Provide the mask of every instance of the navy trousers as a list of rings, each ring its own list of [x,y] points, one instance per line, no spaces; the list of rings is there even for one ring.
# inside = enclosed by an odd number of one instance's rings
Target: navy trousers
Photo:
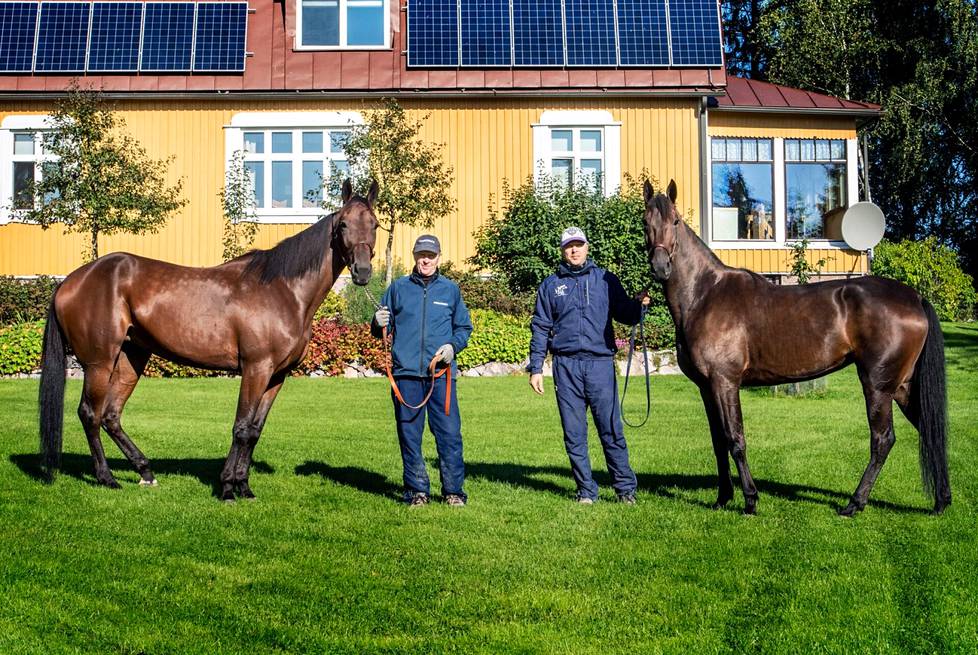
[[[455,494],[467,499],[463,489],[464,471],[461,423],[456,394],[456,386],[452,385],[450,401],[450,414],[445,416],[446,376],[435,379],[434,391],[428,404],[417,410],[406,407],[391,392],[403,465],[403,479],[406,498],[418,493],[430,494],[430,484],[422,452],[422,438],[427,414],[428,425],[435,439],[439,463],[442,495]],[[398,377],[397,383],[405,402],[414,405],[421,403],[431,384],[430,378]]]
[[[636,478],[628,460],[628,450],[624,437],[617,392],[617,385],[613,359],[581,359],[553,356],[553,372],[556,397],[564,434],[564,441],[579,496],[597,500],[599,488],[594,481],[588,452],[586,411],[589,407],[602,447],[614,490],[618,495],[633,493],[637,486]]]

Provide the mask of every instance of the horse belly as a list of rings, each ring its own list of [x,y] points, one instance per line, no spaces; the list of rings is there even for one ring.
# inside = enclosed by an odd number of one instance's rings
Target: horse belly
[[[153,352],[167,359],[204,368],[234,370],[239,367],[237,340],[233,327],[224,312],[204,305],[191,308],[164,300],[155,303],[150,307],[134,308],[131,335],[132,340]]]
[[[789,326],[781,323],[783,337],[753,343],[750,348],[749,366],[744,375],[744,385],[768,385],[813,379],[839,369],[851,363],[852,348],[843,334],[825,331],[821,333],[792,333]]]

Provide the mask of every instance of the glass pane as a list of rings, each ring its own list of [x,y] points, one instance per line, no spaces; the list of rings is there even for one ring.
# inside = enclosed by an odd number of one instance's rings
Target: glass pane
[[[582,130],[580,134],[581,150],[584,152],[601,152],[602,148],[601,141],[601,130]]]
[[[773,144],[771,139],[762,139],[757,141],[758,147],[758,161],[773,161]]]
[[[551,173],[555,182],[559,185],[569,187],[572,180],[573,159],[552,159]]]
[[[831,158],[834,160],[844,160],[846,155],[845,154],[845,141],[841,140],[831,140]]]
[[[13,162],[13,209],[31,209],[33,205],[34,162]]]
[[[264,152],[264,133],[260,132],[245,132],[244,136],[245,152],[255,154],[260,154]]]
[[[331,197],[335,198],[339,198],[341,194],[342,182],[349,177],[349,166],[347,161],[343,160],[334,160],[329,163],[330,173],[328,188],[328,192]]]
[[[828,140],[816,140],[816,158],[821,161],[829,160],[830,156],[830,145]]]
[[[785,140],[785,148],[786,152],[785,155],[786,161],[798,161],[800,152],[799,147],[799,142],[796,140]]]
[[[34,155],[34,136],[30,133],[14,133],[14,155]]]
[[[384,5],[383,0],[347,0],[347,45],[384,45]]]
[[[322,199],[323,173],[323,165],[321,161],[304,161],[302,164],[302,186],[303,190],[302,207],[318,207]]]
[[[41,163],[41,175],[42,179],[57,172],[58,168],[58,163],[53,161],[49,161]],[[43,198],[43,202],[46,204],[58,198],[60,195],[59,191],[56,189],[46,193]]]
[[[844,164],[827,164],[791,164],[786,167],[787,236],[792,239],[815,238],[841,239],[841,220],[847,204],[846,193],[846,173]]]
[[[272,132],[272,153],[292,153],[292,132]]]
[[[601,189],[602,169],[602,160],[598,159],[581,159],[581,183],[584,185],[592,186],[596,189]]]
[[[349,141],[350,133],[345,131],[335,131],[330,133],[330,153],[342,153],[347,142]]]
[[[727,139],[726,144],[727,148],[726,157],[727,161],[737,161],[741,160],[741,141],[738,139]]]
[[[320,45],[335,46],[339,45],[339,0],[302,0],[302,45]]]
[[[802,140],[800,143],[800,154],[799,159],[802,161],[815,161],[815,143],[811,140]]]
[[[264,200],[264,162],[245,162],[245,168],[249,175],[249,181],[254,199],[254,207],[262,207],[265,205]]]
[[[753,239],[774,240],[773,195],[773,165],[769,163],[714,163],[712,167],[713,227],[713,240]]]
[[[573,149],[572,140],[572,130],[551,130],[551,150],[557,152],[569,152]]]
[[[725,159],[726,147],[724,139],[718,138],[712,138],[712,159],[715,161],[721,161]]]
[[[302,153],[323,153],[323,132],[302,132]]]
[[[742,160],[751,162],[757,160],[757,141],[752,139],[746,139],[742,141],[743,148],[742,155]]]
[[[292,163],[287,161],[274,161],[271,165],[272,201],[271,206],[274,208],[287,208],[293,206],[292,197]]]

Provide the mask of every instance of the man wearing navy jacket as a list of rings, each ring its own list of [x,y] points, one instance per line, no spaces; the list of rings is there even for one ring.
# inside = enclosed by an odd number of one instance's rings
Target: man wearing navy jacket
[[[613,486],[620,502],[635,504],[636,478],[628,460],[628,451],[623,432],[618,400],[614,358],[616,351],[612,319],[632,326],[640,320],[642,304],[648,304],[648,296],[643,292],[637,300],[629,298],[617,276],[596,266],[588,257],[588,242],[581,228],[571,227],[563,232],[560,242],[563,260],[556,273],[545,279],[539,288],[531,328],[532,333],[529,363],[530,385],[537,394],[544,394],[542,368],[548,350],[553,354],[552,367],[556,395],[564,436],[564,441],[577,489],[577,502],[590,505],[598,499],[598,488],[593,479],[588,452],[586,411],[589,407],[601,442]]]
[[[371,325],[374,336],[381,337],[384,326],[393,335],[391,351],[393,376],[405,403],[416,406],[422,403],[429,390],[434,386],[429,405],[414,410],[401,403],[392,389],[392,398],[403,465],[404,501],[412,506],[423,506],[429,502],[430,486],[421,446],[426,413],[429,427],[435,438],[439,462],[443,499],[451,506],[464,506],[467,500],[463,487],[464,475],[461,423],[454,384],[448,394],[447,376],[441,375],[432,382],[430,366],[434,363],[436,369],[450,367],[452,376],[458,374],[454,357],[466,347],[472,327],[468,311],[454,282],[439,275],[440,243],[433,235],[422,235],[416,241],[413,252],[416,264],[411,274],[395,280],[384,293]],[[445,415],[446,395],[450,412]]]

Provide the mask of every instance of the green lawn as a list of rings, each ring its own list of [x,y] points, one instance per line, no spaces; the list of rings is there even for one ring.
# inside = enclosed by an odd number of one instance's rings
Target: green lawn
[[[0,653],[484,653],[971,652],[978,650],[978,481],[978,325],[947,325],[954,503],[943,517],[932,517],[919,485],[916,435],[901,415],[896,422],[898,440],[865,512],[850,521],[834,514],[854,489],[869,456],[862,396],[852,368],[834,375],[822,399],[773,398],[758,390],[743,393],[750,461],[761,494],[757,517],[744,517],[740,491],[727,511],[711,511],[716,476],[705,417],[695,387],[681,376],[653,379],[653,418],[643,429],[626,429],[640,488],[637,507],[604,502],[585,508],[571,501],[573,490],[549,379],[546,397],[532,395],[524,378],[462,379],[459,384],[468,472],[469,507],[408,509],[396,503],[400,466],[386,380],[291,379],[270,415],[251,480],[259,501],[222,504],[212,494],[227,449],[237,389],[235,380],[143,380],[126,410],[127,429],[153,463],[161,486],[145,489],[106,436],[106,448],[123,490],[95,487],[87,447],[74,411],[80,385],[68,385],[65,472],[49,487],[36,480],[35,380],[0,380]],[[592,437],[592,453],[605,501],[613,500],[598,443]],[[637,420],[645,406],[642,385],[634,385],[628,414]]]

